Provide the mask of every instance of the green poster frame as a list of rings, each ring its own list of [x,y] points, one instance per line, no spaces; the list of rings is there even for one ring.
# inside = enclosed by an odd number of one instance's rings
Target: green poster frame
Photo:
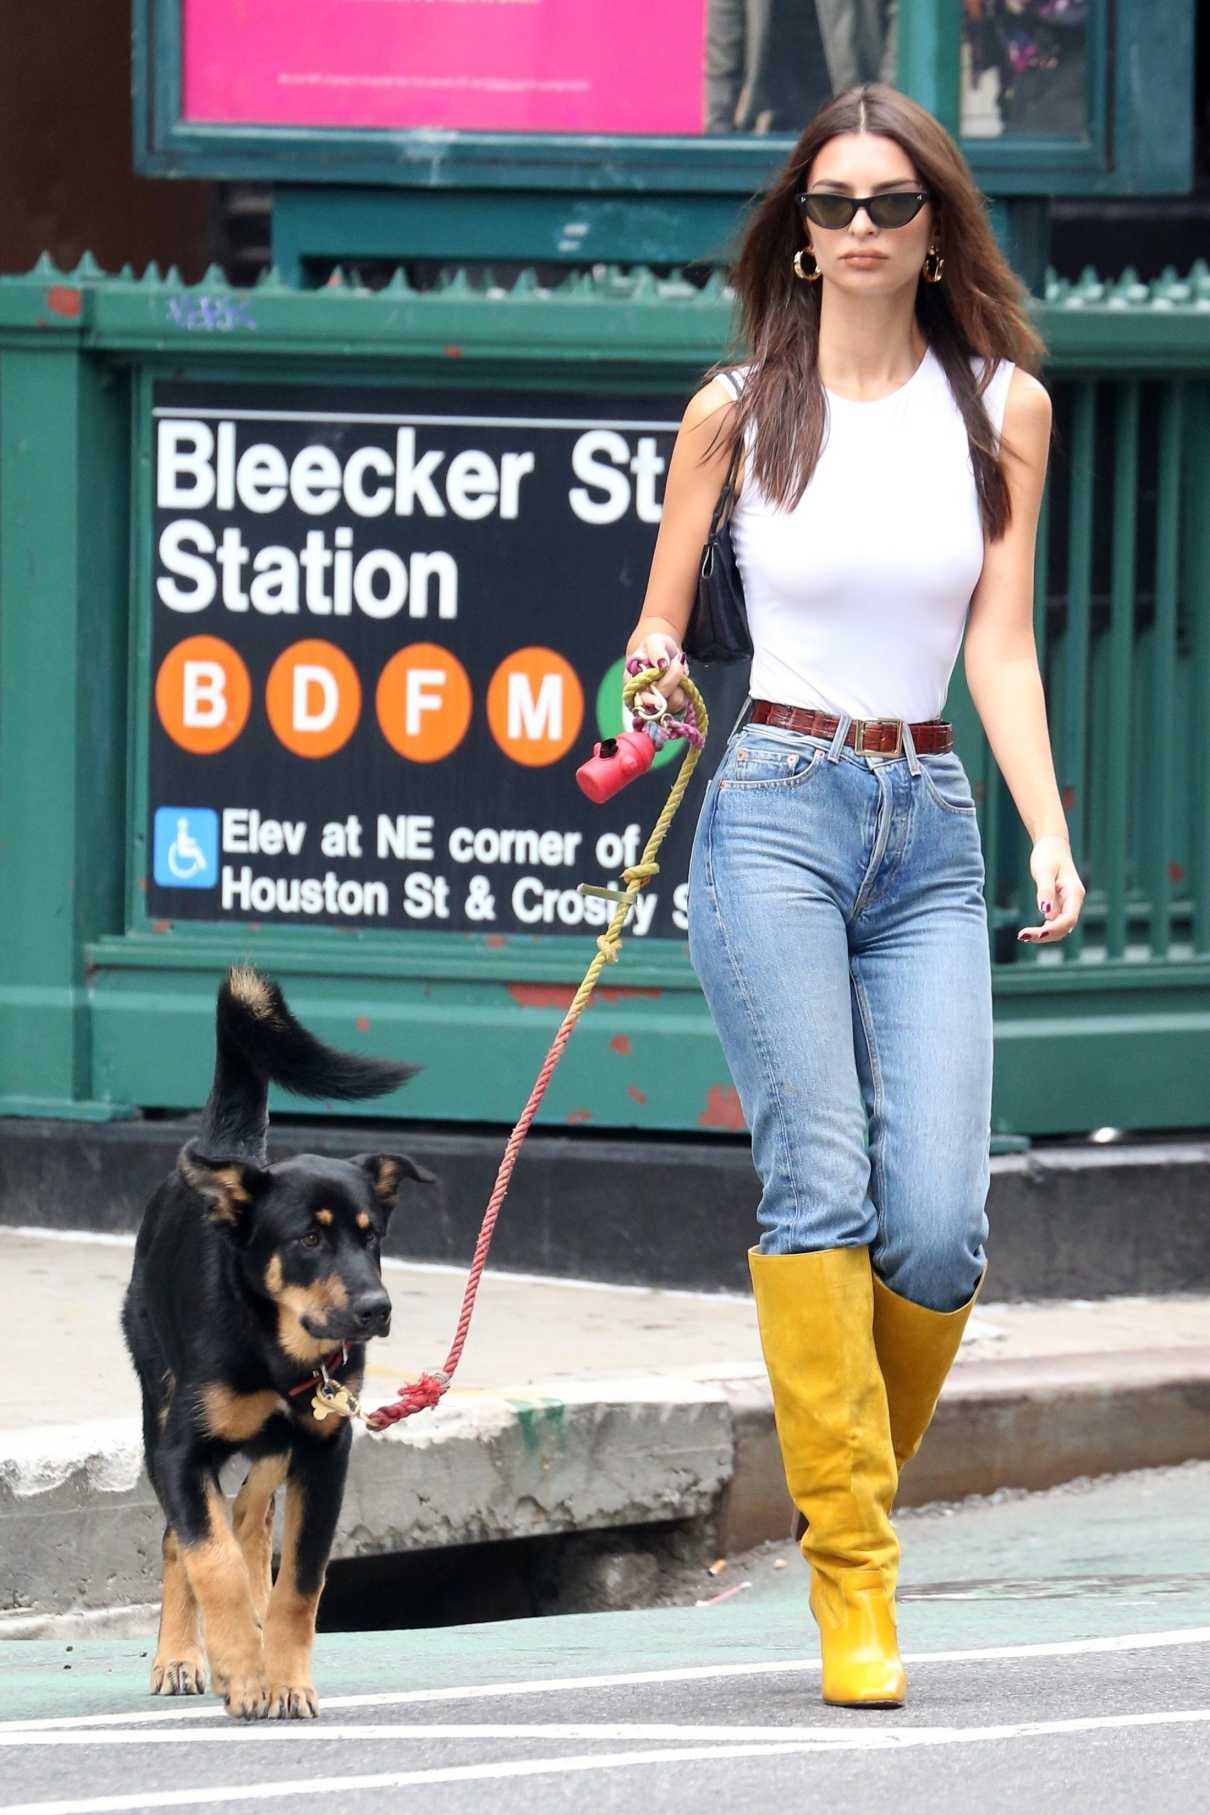
[[[147,175],[424,191],[561,191],[622,203],[635,196],[657,198],[671,237],[679,239],[678,222],[697,197],[735,206],[752,195],[794,142],[793,135],[676,136],[506,133],[441,130],[328,129],[198,124],[181,116],[181,25],[183,0],[133,0],[135,168]],[[1188,192],[1193,182],[1194,0],[1095,0],[1090,29],[1088,133],[1070,140],[961,138],[962,149],[980,186],[990,196],[1115,195]],[[899,83],[949,123],[956,105],[958,0],[899,0]]]

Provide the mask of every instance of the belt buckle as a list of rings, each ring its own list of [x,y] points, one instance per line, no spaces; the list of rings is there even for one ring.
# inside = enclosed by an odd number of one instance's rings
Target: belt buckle
[[[854,721],[856,729],[854,747],[856,753],[866,753],[863,738],[867,725],[893,722],[897,726],[895,747],[889,752],[869,752],[891,756],[899,756],[903,750],[903,720],[871,719],[860,719]]]

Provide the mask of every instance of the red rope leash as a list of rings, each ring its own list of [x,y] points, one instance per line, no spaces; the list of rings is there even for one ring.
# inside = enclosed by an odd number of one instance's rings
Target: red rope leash
[[[625,893],[590,884],[579,884],[581,892],[608,897],[620,903],[606,932],[597,937],[597,952],[564,1017],[521,1116],[508,1141],[473,1256],[455,1335],[443,1368],[423,1373],[418,1380],[401,1385],[397,1399],[364,1416],[368,1429],[378,1433],[420,1410],[435,1407],[448,1389],[462,1355],[493,1233],[518,1153],[559,1058],[606,962],[618,962],[621,932],[628,913],[643,885],[659,871],[656,855],[689,782],[708,729],[708,713],[702,696],[686,673],[683,684],[692,706],[693,730],[683,729],[689,745],[666,803],[656,823],[640,861],[621,872],[627,887]],[[628,672],[623,688],[624,704],[628,707],[641,687],[641,677],[652,680],[664,667]]]
[[[448,1388],[459,1363],[471,1323],[477,1293],[499,1213],[518,1153],[550,1078],[568,1040],[579,1011],[574,1001],[559,1029],[524,1110],[509,1139],[485,1215],[472,1260],[455,1335],[443,1367],[400,1386],[398,1399],[367,1415],[366,1422],[371,1430],[380,1431],[420,1410],[436,1406]]]

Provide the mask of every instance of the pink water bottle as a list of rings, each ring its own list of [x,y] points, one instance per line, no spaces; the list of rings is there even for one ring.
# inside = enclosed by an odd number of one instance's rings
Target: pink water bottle
[[[623,787],[649,770],[656,752],[653,740],[642,731],[623,731],[616,737],[606,738],[594,745],[593,756],[577,769],[576,778],[581,789],[595,804],[603,804]]]

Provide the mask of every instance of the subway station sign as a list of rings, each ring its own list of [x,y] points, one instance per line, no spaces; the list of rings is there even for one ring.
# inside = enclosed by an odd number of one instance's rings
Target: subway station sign
[[[680,407],[677,401],[546,393],[208,384],[164,381],[154,386],[148,908],[154,919],[543,934],[606,926],[613,904],[578,893],[578,881],[613,882],[641,853],[684,747],[667,745],[649,776],[598,808],[581,795],[574,774],[597,738],[620,728],[623,651],[642,605]],[[742,697],[746,675],[725,671],[695,675],[713,715],[710,744],[661,853],[661,876],[644,889],[627,925],[634,936],[683,937],[689,849],[704,784]]]

